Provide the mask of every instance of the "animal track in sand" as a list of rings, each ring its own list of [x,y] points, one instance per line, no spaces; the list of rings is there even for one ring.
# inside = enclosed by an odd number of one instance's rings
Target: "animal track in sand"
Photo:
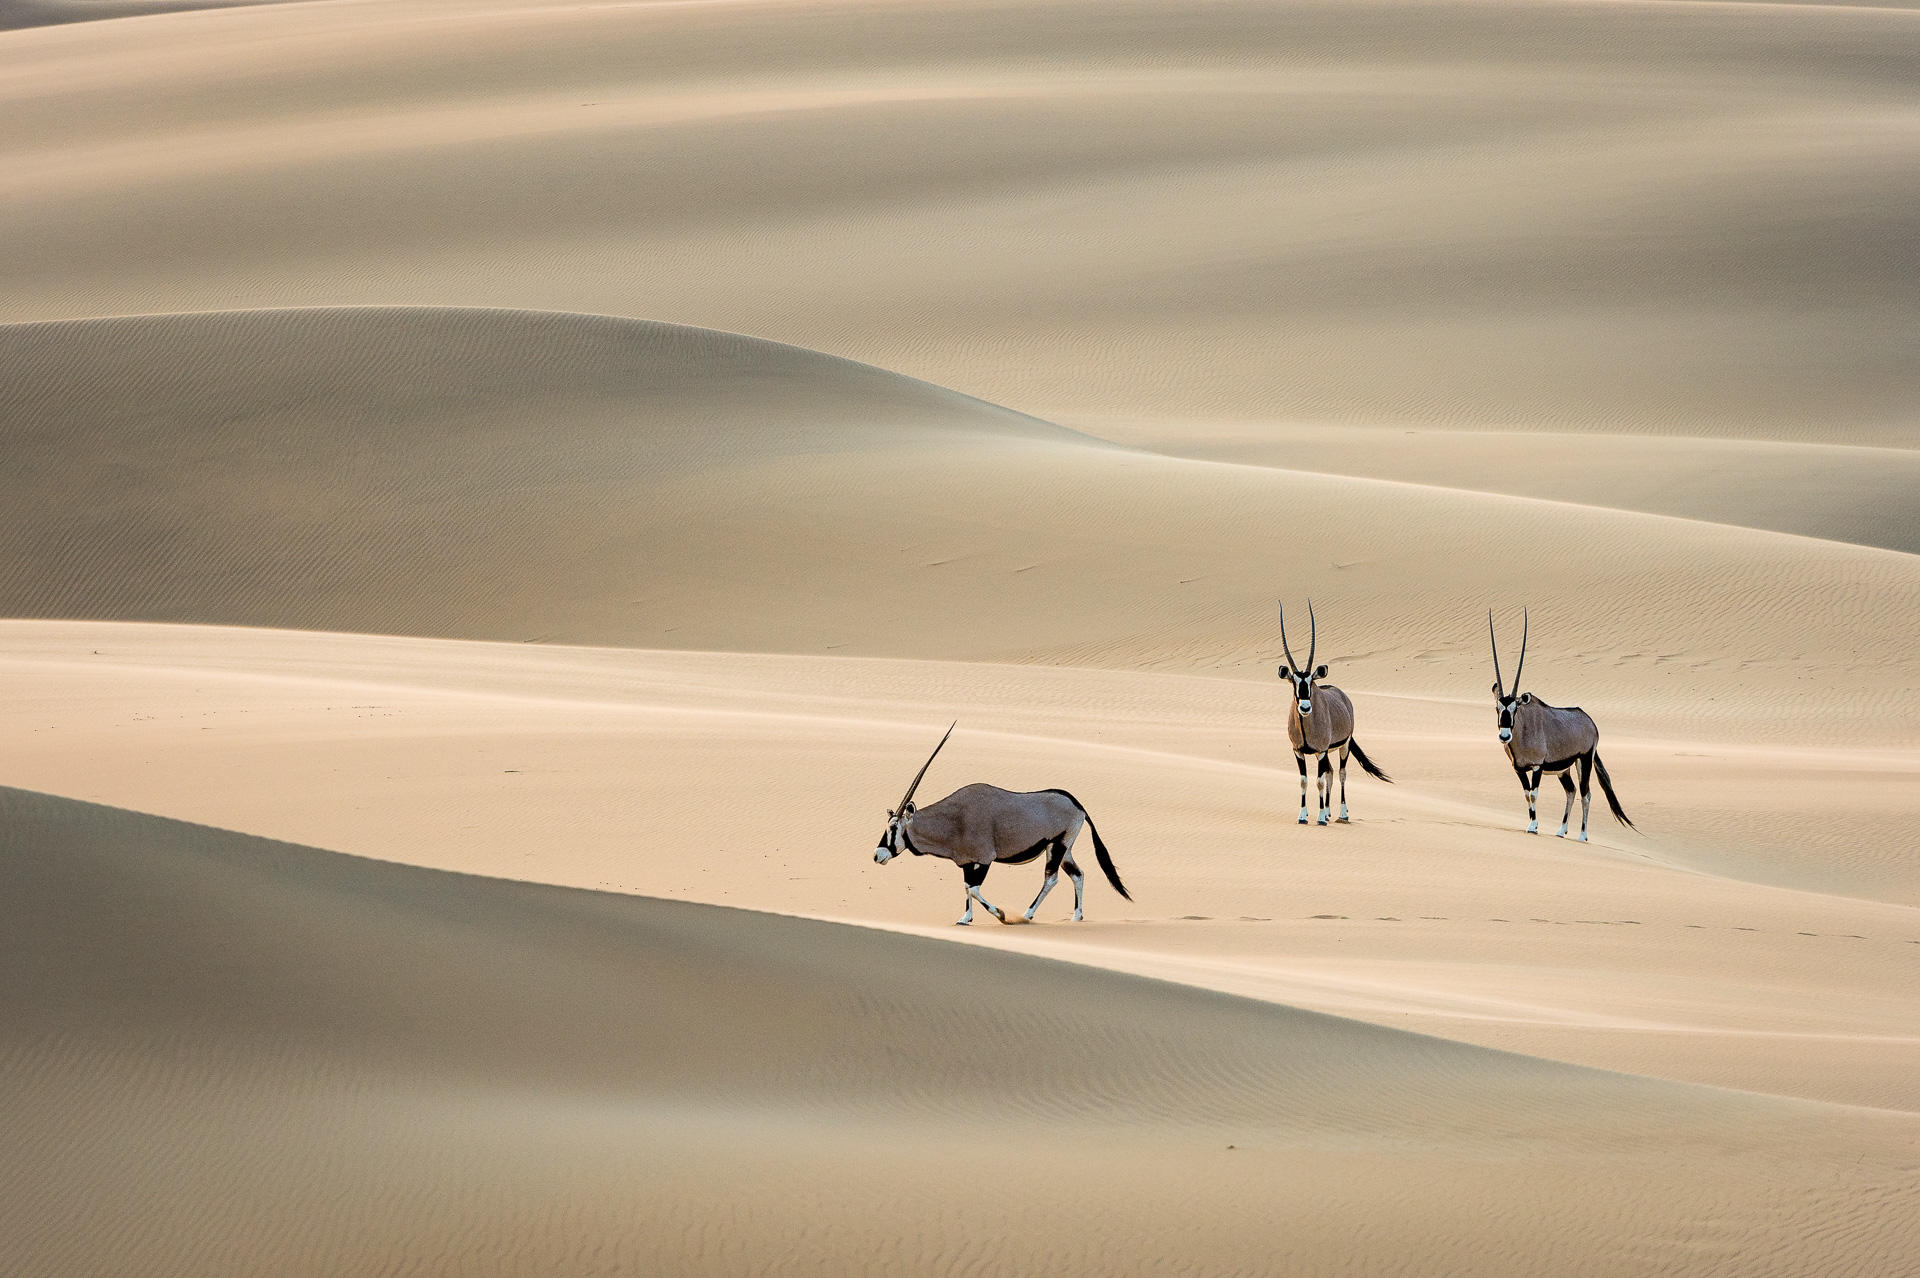
[[[1643,921],[1631,919],[1612,920],[1596,919],[1576,919],[1571,921],[1571,925],[1602,926],[1648,926]],[[1734,925],[1718,928],[1713,925],[1686,923],[1678,926],[1688,930],[1723,930],[1766,935],[1763,930],[1752,926]],[[1793,935],[1811,938],[1872,940],[1872,936],[1856,933],[1821,933],[1810,931],[1796,931]],[[1352,921],[1349,915],[1321,913],[1303,917],[1307,921]],[[1569,921],[1535,917],[1527,921],[1554,926],[1569,926]],[[1361,921],[1400,922],[1407,921],[1400,916],[1374,916],[1369,920]],[[1454,921],[1448,916],[1417,916],[1418,921]],[[1503,924],[1513,921],[1503,917],[1489,917],[1485,922]],[[1245,916],[1241,916],[1241,921],[1269,921]],[[1920,939],[1909,939],[1904,943],[1920,945]]]

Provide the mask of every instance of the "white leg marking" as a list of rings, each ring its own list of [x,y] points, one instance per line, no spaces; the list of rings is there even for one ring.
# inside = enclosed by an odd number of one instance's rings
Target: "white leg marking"
[[[1006,917],[1002,911],[986,900],[977,887],[969,886],[967,890],[970,897],[977,902],[991,914],[1002,923],[1006,923]]]
[[[1068,863],[1066,868],[1074,886],[1075,903],[1072,918],[1074,922],[1084,921],[1083,901],[1084,887],[1085,880],[1084,876],[1076,865]]]
[[[970,925],[973,917],[973,900],[971,891],[969,890],[967,899],[966,910],[962,917],[956,921],[956,925],[961,926]]]
[[[1038,909],[1057,882],[1058,873],[1047,875],[1037,896],[1025,912],[1024,916],[1028,921],[1032,921]]]

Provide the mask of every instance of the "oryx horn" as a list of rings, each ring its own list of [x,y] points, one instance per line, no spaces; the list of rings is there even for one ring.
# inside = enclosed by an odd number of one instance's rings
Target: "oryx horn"
[[[1317,653],[1317,623],[1314,617],[1313,607],[1309,596],[1310,634],[1310,651],[1307,669],[1309,675],[1315,669],[1314,660]]]
[[[1297,663],[1291,651],[1286,636],[1284,617],[1284,604],[1282,600],[1279,604],[1279,614],[1282,637],[1283,651],[1285,655],[1290,669],[1298,669]]]
[[[1497,638],[1494,629],[1493,610],[1489,608],[1489,632],[1496,677],[1496,683],[1504,696],[1505,687],[1498,660]]]
[[[1518,695],[1523,671],[1526,647],[1527,625],[1527,610],[1523,608],[1523,639],[1517,664],[1515,680],[1512,691],[1514,695]]]
[[[957,719],[949,728],[933,752],[911,782],[893,815],[903,813],[929,767],[957,725]]]

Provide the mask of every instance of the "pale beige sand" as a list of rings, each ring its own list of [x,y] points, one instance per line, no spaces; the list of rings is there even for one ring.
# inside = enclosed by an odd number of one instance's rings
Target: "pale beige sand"
[[[0,781],[0,1269],[39,1273],[1134,1272],[1895,1274],[1920,1254],[1920,559],[1917,13],[1901,7],[1671,3],[635,3],[327,0],[82,21],[97,5],[0,5],[0,46]],[[1082,926],[1059,889],[1035,926],[961,928],[951,865],[870,862],[885,810],[949,719],[963,722],[921,798],[975,779],[1072,789],[1093,811],[1136,901],[1092,881]],[[1492,733],[1485,609],[1513,643],[1521,604],[1535,615],[1528,686],[1593,710],[1634,834],[1597,809],[1591,845],[1535,837]],[[1351,777],[1352,827],[1298,828],[1271,607],[1312,597],[1366,747],[1400,784]],[[989,898],[1018,910],[1038,885],[1034,867],[995,870]]]
[[[331,0],[15,31],[0,54],[0,320],[310,304],[493,305],[638,316],[755,334],[849,356],[1034,412],[1607,429],[1911,445],[1920,375],[1913,271],[1920,238],[1920,116],[1912,96],[1920,17],[1909,7],[1497,0],[1460,3],[915,0],[590,4],[573,0]]]
[[[1633,835],[1596,810],[1590,846],[1522,834],[1524,807],[1479,706],[1360,695],[1370,753],[1400,779],[1391,787],[1351,774],[1352,827],[1300,829],[1277,689],[1214,678],[964,664],[623,652],[171,627],[14,623],[0,627],[0,768],[19,785],[368,855],[451,869],[883,924],[1101,964],[1588,1064],[1851,1103],[1920,1111],[1920,908],[1910,823],[1920,751],[1881,749],[1850,779],[1819,751],[1634,735],[1602,739],[1624,802],[1647,834]],[[928,779],[925,799],[977,778],[1021,789],[1063,785],[1088,805],[1137,901],[1130,906],[1094,880],[1082,926],[951,928],[963,905],[954,867],[921,859],[876,868],[869,856],[891,806],[950,715],[964,724]],[[1032,866],[991,875],[988,899],[1023,909],[1039,883]],[[1064,886],[1042,908],[1050,925],[1071,911]],[[1823,804],[1852,812],[1834,826]]]
[[[1893,1273],[1920,1247],[1920,1185],[1910,1175],[1920,1120],[1601,1074],[1134,978],[823,924],[414,870],[0,789],[0,926],[8,1085],[0,1097],[9,1155],[0,1165],[0,1264],[17,1273],[1135,1273],[1246,1272]]]

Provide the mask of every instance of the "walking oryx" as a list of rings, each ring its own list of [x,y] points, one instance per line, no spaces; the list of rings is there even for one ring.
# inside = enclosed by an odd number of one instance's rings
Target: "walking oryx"
[[[1497,706],[1498,735],[1522,784],[1529,810],[1528,833],[1538,833],[1537,800],[1542,774],[1558,774],[1566,794],[1566,805],[1557,837],[1566,836],[1575,787],[1570,771],[1577,764],[1580,772],[1579,791],[1583,810],[1579,841],[1587,841],[1591,778],[1596,772],[1612,813],[1623,825],[1634,828],[1616,797],[1606,769],[1597,752],[1598,731],[1594,719],[1579,707],[1553,707],[1518,689],[1524,666],[1528,622],[1523,609],[1523,639],[1513,689],[1503,689],[1491,609],[1489,625],[1496,679],[1492,686]]]
[[[873,857],[882,866],[903,852],[939,856],[955,862],[962,870],[967,896],[966,911],[956,924],[970,925],[976,901],[1003,924],[1007,915],[982,897],[980,887],[993,863],[1022,864],[1046,855],[1045,879],[1024,917],[1029,922],[1055,884],[1063,865],[1073,882],[1075,898],[1073,921],[1083,921],[1084,876],[1072,857],[1072,847],[1083,824],[1092,836],[1096,858],[1108,881],[1123,898],[1131,900],[1086,810],[1067,791],[1012,792],[982,783],[969,784],[926,808],[916,809],[911,796],[953,730],[952,725],[909,786],[899,806],[888,813],[888,824]]]
[[[1309,598],[1310,652],[1306,667],[1299,667],[1286,640],[1283,602],[1280,606],[1281,637],[1288,664],[1279,666],[1279,678],[1292,680],[1296,700],[1288,721],[1288,733],[1300,772],[1301,796],[1300,824],[1308,823],[1307,791],[1309,755],[1318,754],[1318,824],[1327,825],[1331,814],[1332,766],[1329,755],[1338,751],[1341,806],[1339,821],[1346,824],[1349,820],[1345,789],[1349,751],[1368,774],[1391,784],[1391,778],[1376,766],[1353,738],[1353,706],[1346,694],[1333,685],[1316,683],[1327,676],[1328,666],[1313,664],[1317,649],[1317,625]]]

